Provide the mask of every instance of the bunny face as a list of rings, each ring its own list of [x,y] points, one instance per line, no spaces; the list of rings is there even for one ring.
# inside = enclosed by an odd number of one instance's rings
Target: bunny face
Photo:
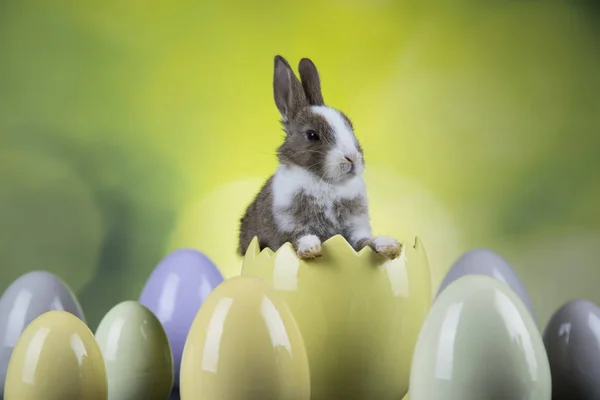
[[[341,183],[362,173],[364,169],[364,161],[362,149],[354,134],[352,123],[345,114],[324,104],[321,93],[319,75],[313,63],[307,59],[302,60],[299,67],[302,83],[298,80],[285,59],[278,57],[275,61],[274,88],[275,102],[282,115],[282,122],[286,136],[285,140],[278,150],[278,157],[281,164],[298,166],[324,180],[330,183]]]
[[[364,169],[363,153],[360,145],[354,134],[350,120],[342,112],[326,106],[315,106],[303,107],[293,118],[285,124],[286,140],[278,150],[279,161],[283,165],[294,165],[299,166],[320,178],[331,183],[340,183],[362,173]]]

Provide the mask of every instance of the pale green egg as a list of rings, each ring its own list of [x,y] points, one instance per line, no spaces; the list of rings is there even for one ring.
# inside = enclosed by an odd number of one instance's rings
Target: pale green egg
[[[125,301],[115,306],[105,315],[100,323],[96,332],[96,339],[102,352],[106,367],[108,383],[108,400],[164,400],[168,397],[173,385],[173,359],[167,336],[159,320],[149,309],[135,301]]]
[[[433,305],[420,332],[414,352],[410,378],[410,399],[415,400],[483,400],[500,399],[523,400],[551,400],[551,379],[548,359],[540,333],[530,313],[517,294],[504,283],[488,276],[472,275],[457,279],[442,292]]]

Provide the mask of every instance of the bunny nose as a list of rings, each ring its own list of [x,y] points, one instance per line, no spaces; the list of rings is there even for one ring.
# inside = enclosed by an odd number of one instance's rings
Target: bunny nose
[[[353,171],[355,166],[354,163],[354,162],[350,157],[346,156],[344,156],[347,162],[348,161],[350,165],[350,171]]]

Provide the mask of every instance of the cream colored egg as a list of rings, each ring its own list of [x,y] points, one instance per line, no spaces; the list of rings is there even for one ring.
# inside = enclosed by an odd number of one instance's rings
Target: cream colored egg
[[[8,367],[3,400],[107,400],[107,381],[105,367],[100,349],[92,333],[80,319],[65,311],[49,311],[34,319],[26,328],[15,346]]]
[[[433,305],[421,330],[414,352],[410,378],[410,396],[412,400],[444,400],[453,399],[470,400],[514,399],[551,400],[551,379],[548,359],[540,333],[530,313],[517,294],[507,285],[492,277],[480,275],[467,275],[456,280],[442,292]]]
[[[107,371],[109,400],[162,400],[167,399],[172,388],[173,382],[173,359],[167,336],[159,320],[149,309],[135,301],[125,301],[115,306],[105,315],[100,323],[96,332],[96,339],[102,351]]]
[[[180,392],[182,400],[208,399],[214,400],[310,400],[310,382],[308,364],[304,343],[294,319],[285,301],[265,282],[257,278],[244,276],[232,278],[223,282],[208,297],[194,320],[184,348],[181,367]]]

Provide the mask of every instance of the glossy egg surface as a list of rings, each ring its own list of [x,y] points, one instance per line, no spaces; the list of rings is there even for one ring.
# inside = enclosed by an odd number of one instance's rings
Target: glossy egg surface
[[[304,344],[296,323],[285,301],[264,281],[251,277],[234,277],[223,282],[209,295],[194,321],[184,348],[181,369],[180,394],[182,399],[241,400],[310,400],[310,379],[308,363]]]
[[[433,305],[420,333],[414,354],[410,380],[410,399],[418,400],[478,399],[551,400],[551,381],[549,364],[540,333],[531,315],[516,293],[497,279],[482,275],[472,275],[459,278],[444,290]]]
[[[5,385],[4,400],[107,400],[108,393],[105,366],[100,349],[92,333],[83,322],[72,314],[64,311],[50,311],[41,315],[29,324],[16,344],[8,368]]]
[[[105,315],[100,323],[96,332],[96,339],[102,352],[106,367],[109,391],[109,400],[133,400],[137,399],[156,400],[164,400],[169,396],[173,383],[173,360],[167,336],[157,317],[146,307],[135,301],[126,301],[116,305]]]
[[[544,331],[543,337],[549,359],[552,374],[553,396],[555,400],[572,399],[585,400],[600,399],[600,308],[592,302],[582,299],[577,299],[567,303],[557,310],[550,319]]]

